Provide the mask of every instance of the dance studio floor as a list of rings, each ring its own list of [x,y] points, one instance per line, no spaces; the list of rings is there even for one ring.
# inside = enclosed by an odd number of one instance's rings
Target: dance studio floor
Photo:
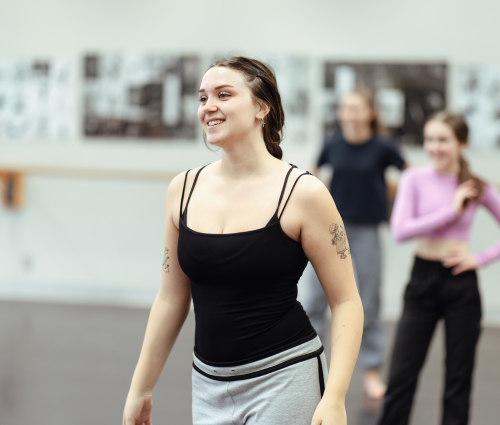
[[[0,425],[58,425],[119,424],[128,387],[139,352],[148,314],[146,309],[117,307],[0,301]],[[190,411],[190,379],[194,324],[194,319],[191,313],[154,392],[153,424],[158,425],[189,425],[191,420]],[[500,328],[485,328],[480,344],[471,425],[498,425],[500,416],[500,365],[498,361],[500,349]],[[442,377],[442,331],[438,330],[419,388],[411,425],[438,425],[438,421]],[[380,405],[366,403],[363,393],[361,372],[356,370],[347,399],[348,423],[354,425],[373,425],[376,421]],[[387,324],[390,339],[395,326]]]

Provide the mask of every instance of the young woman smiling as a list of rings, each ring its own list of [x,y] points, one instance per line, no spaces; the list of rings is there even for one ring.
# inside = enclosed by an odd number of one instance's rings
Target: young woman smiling
[[[192,379],[193,393],[193,424],[198,425],[268,425],[283,424],[306,425],[346,425],[346,415],[344,403],[360,344],[363,322],[363,310],[357,290],[349,255],[338,255],[336,245],[348,246],[346,236],[339,231],[332,239],[332,230],[341,228],[342,220],[327,189],[315,178],[282,161],[281,140],[284,116],[275,76],[269,66],[259,61],[242,57],[235,57],[214,63],[204,75],[199,92],[200,104],[198,115],[209,145],[222,149],[221,161],[179,175],[170,183],[166,202],[165,253],[161,286],[152,308],[141,353],[126,402],[123,419],[124,425],[151,424],[152,391],[189,311],[191,296],[194,304],[196,324]],[[308,261],[314,265],[330,304],[333,316],[331,367],[328,375],[323,347],[302,307],[297,301],[297,283]]]
[[[492,187],[471,173],[463,155],[468,136],[468,127],[462,115],[441,111],[428,121],[424,129],[424,147],[429,156],[431,165],[409,169],[403,173],[397,194],[391,222],[393,237],[399,241],[417,238],[416,256],[410,280],[404,295],[404,308],[395,339],[387,392],[380,425],[407,425],[419,373],[424,362],[431,338],[438,320],[444,319],[446,331],[446,373],[442,415],[442,425],[464,425],[468,424],[471,385],[476,347],[480,332],[481,306],[476,269],[500,258],[500,242],[476,256],[468,251],[468,243],[473,217],[478,206],[484,205],[500,223],[500,197]]]

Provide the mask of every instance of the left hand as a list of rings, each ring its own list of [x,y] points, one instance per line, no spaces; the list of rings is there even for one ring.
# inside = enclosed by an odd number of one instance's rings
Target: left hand
[[[330,401],[327,397],[323,397],[317,407],[312,420],[312,425],[347,425],[347,417],[345,407],[345,403],[342,401]]]
[[[477,269],[477,264],[476,257],[472,254],[467,252],[459,251],[450,251],[441,263],[446,267],[449,268],[453,267],[452,272],[453,276],[469,270],[473,270]]]

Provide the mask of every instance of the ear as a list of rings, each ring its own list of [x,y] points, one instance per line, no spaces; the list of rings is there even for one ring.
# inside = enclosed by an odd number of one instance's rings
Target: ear
[[[256,118],[256,119],[260,120],[266,117],[270,110],[270,106],[266,104],[262,103],[263,104],[259,104],[259,108],[257,109]]]
[[[459,155],[463,155],[464,150],[465,152],[466,147],[466,143],[459,143],[459,151],[458,149]]]

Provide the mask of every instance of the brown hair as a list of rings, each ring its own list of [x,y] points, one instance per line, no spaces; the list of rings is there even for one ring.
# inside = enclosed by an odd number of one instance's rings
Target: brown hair
[[[356,88],[352,91],[345,95],[347,96],[352,95],[356,95],[362,98],[368,106],[369,106],[373,113],[373,117],[370,123],[370,127],[373,132],[380,134],[384,134],[387,132],[384,126],[380,122],[377,113],[376,103],[374,90],[368,87],[362,86]]]
[[[283,129],[285,117],[280,95],[275,74],[271,66],[259,60],[238,56],[229,58],[218,60],[207,69],[218,67],[226,67],[232,69],[241,73],[249,87],[256,102],[266,104],[270,108],[268,113],[264,119],[265,123],[263,131],[264,142],[269,153],[278,159],[282,159],[283,153],[280,144],[283,138]]]
[[[459,143],[464,145],[468,143],[469,128],[465,118],[462,114],[454,113],[447,111],[441,111],[432,115],[426,122],[434,121],[438,121],[448,125],[452,130]],[[459,184],[471,179],[474,181],[474,185],[478,192],[478,197],[484,189],[486,182],[471,172],[468,162],[463,155],[459,155],[459,165],[458,180]],[[467,199],[463,205],[467,205],[470,199]]]

